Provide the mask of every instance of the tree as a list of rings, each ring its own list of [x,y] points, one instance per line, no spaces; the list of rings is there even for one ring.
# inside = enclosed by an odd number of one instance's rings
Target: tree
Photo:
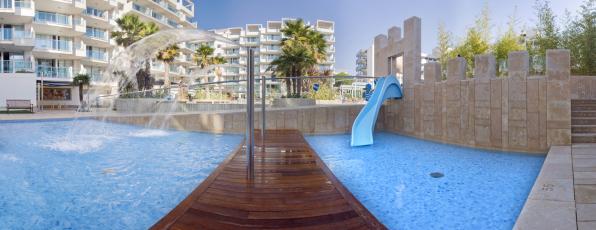
[[[535,26],[536,33],[534,38],[530,41],[528,49],[530,55],[535,63],[531,66],[537,65],[541,66],[541,69],[545,69],[544,68],[545,61],[538,61],[543,59],[546,54],[546,49],[555,49],[559,47],[559,43],[558,30],[555,23],[555,16],[550,6],[548,1],[544,0],[536,0],[535,7],[537,20],[537,24]]]
[[[227,62],[224,57],[217,56],[213,56],[215,49],[210,46],[205,44],[201,44],[197,49],[193,55],[193,59],[200,69],[204,69],[211,65],[219,65],[224,64]],[[216,75],[219,74],[217,69],[216,71]]]
[[[354,81],[353,79],[347,78],[338,78],[337,80],[336,78],[334,85],[335,87],[339,87],[341,85],[351,85]],[[350,75],[346,72],[341,72],[334,75],[337,77],[345,77]]]
[[[78,73],[73,79],[73,84],[77,84],[79,87],[79,99],[82,106],[83,98],[83,89],[84,85],[89,85],[90,83],[90,76],[87,74]]]
[[[516,15],[515,10],[513,14],[509,19],[508,28],[506,32],[498,38],[498,39],[492,46],[492,52],[494,53],[497,63],[497,75],[502,77],[505,73],[505,68],[507,61],[509,52],[515,51],[526,50],[522,42],[522,37],[516,33],[515,26],[518,22]]]
[[[575,73],[585,75],[595,75],[596,73],[596,0],[586,0],[582,5],[579,14],[579,18],[573,22],[573,26],[572,27],[578,30],[572,38],[577,45],[575,64],[577,64],[573,66],[577,66],[574,70]]]
[[[442,78],[445,79],[446,77],[446,72],[448,59],[450,58],[450,53],[449,55],[451,43],[450,38],[451,40],[451,35],[448,31],[447,32],[443,23],[439,23],[438,34],[438,45],[437,47],[439,62],[441,66],[441,70]]]
[[[480,54],[484,54],[488,52],[490,48],[488,42],[483,39],[481,33],[474,28],[469,28],[465,40],[450,53],[451,58],[458,56],[465,58],[467,63],[467,69],[466,74],[469,78],[473,76],[474,62],[474,57]]]
[[[145,37],[155,33],[159,31],[159,27],[153,22],[145,23],[141,21],[137,15],[131,14],[127,14],[116,20],[120,30],[112,32],[111,37],[115,40],[117,44],[126,48]],[[145,68],[140,70],[136,73],[137,85],[137,90],[144,90],[152,88],[154,80],[151,77],[149,60],[145,60]],[[120,90],[121,91],[131,88],[130,83],[121,81]]]
[[[490,16],[490,12],[489,8],[488,3],[489,2],[485,1],[480,15],[476,17],[475,23],[475,27],[476,31],[480,34],[481,39],[488,43],[491,39],[491,33]]]
[[[179,55],[180,57],[180,48],[175,44],[164,49],[159,51],[156,57],[156,59],[162,61],[164,64],[165,69],[164,74],[164,85],[166,89],[171,87],[171,83],[169,77],[169,64],[173,62]]]
[[[291,21],[287,21],[284,27],[281,31],[285,37],[282,41],[282,54],[275,60],[271,63],[271,67],[278,75],[290,78],[286,80],[286,86],[289,96],[293,96],[300,97],[302,89],[302,80],[296,78],[306,73],[309,69],[314,68],[316,64],[326,60],[327,56],[327,43],[324,35],[305,24],[302,19]]]

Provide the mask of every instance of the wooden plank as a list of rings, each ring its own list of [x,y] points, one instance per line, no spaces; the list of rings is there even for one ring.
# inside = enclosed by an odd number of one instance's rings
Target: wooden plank
[[[152,227],[152,229],[327,229],[386,229],[337,179],[308,144],[300,132],[296,130],[267,130],[264,149],[257,133],[255,160],[255,180],[246,180],[246,155],[241,145],[202,183],[181,203]]]

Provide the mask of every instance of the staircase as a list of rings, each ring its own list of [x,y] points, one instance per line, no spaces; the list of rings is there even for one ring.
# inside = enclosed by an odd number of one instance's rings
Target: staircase
[[[571,100],[571,121],[572,143],[596,143],[596,100]]]

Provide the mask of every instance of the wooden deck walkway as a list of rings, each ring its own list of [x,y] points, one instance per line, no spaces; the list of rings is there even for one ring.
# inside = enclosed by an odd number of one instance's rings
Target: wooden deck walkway
[[[255,178],[252,182],[246,181],[246,159],[244,149],[240,147],[232,154],[201,184],[183,201],[151,228],[156,229],[278,229],[282,228],[311,229],[386,229],[336,178],[307,143],[300,132],[295,130],[267,130],[265,151],[258,145],[255,152]],[[262,143],[258,138],[256,144]]]

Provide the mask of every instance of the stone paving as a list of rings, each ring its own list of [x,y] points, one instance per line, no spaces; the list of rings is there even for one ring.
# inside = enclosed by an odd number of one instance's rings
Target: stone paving
[[[596,144],[575,144],[571,146],[552,146],[523,209],[513,229],[577,229],[581,230],[596,229]]]

